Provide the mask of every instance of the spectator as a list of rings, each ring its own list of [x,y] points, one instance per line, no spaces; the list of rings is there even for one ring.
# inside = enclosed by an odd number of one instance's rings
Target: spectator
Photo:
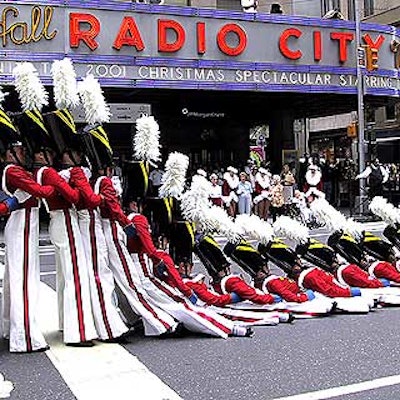
[[[311,164],[308,168],[306,175],[305,193],[306,199],[312,194],[319,198],[324,198],[325,194],[321,191],[322,189],[322,174],[320,169],[317,165]]]
[[[256,195],[254,199],[254,208],[255,214],[259,216],[262,220],[267,220],[269,212],[270,204],[270,193],[269,191],[271,183],[271,174],[266,168],[260,167],[255,177],[255,186],[254,191]]]
[[[274,175],[272,178],[272,183],[270,191],[271,193],[271,204],[270,209],[272,217],[274,222],[276,221],[277,217],[283,214],[284,206],[284,202],[283,187],[281,183],[280,175]]]
[[[238,207],[238,214],[249,214],[250,216],[252,205],[252,194],[253,190],[250,182],[249,182],[247,174],[245,172],[241,172],[239,176],[240,180],[237,189],[237,193],[239,198]]]
[[[210,175],[210,180],[212,185],[212,189],[210,195],[210,199],[213,204],[222,207],[223,203],[222,202],[222,188],[220,184],[219,186],[218,180],[219,182],[218,175],[214,173]]]
[[[224,200],[227,210],[228,214],[232,217],[236,216],[236,211],[238,199],[236,192],[239,183],[239,179],[237,174],[238,170],[231,166],[229,166],[223,176],[224,180],[222,187],[223,200]]]
[[[251,173],[252,168],[256,165],[252,159],[248,159],[247,162],[246,166],[244,167],[244,171],[249,177]]]
[[[302,221],[307,225],[311,220],[311,216],[312,212],[307,203],[307,201],[306,197],[304,193],[298,190],[294,190],[294,196],[292,199],[292,204],[294,204],[298,209],[299,210]]]
[[[293,192],[295,183],[295,179],[293,174],[290,169],[289,164],[285,163],[281,172],[281,181],[284,187],[283,191],[285,204],[288,204],[289,200],[289,199],[293,197]]]
[[[164,172],[157,166],[155,166],[155,167],[151,172],[149,175],[149,180],[151,184],[150,187],[150,194],[153,196],[158,197],[158,190],[162,183],[162,179]]]
[[[336,202],[335,194],[336,192],[336,181],[338,166],[338,164],[334,157],[329,157],[331,158],[326,160],[322,167],[322,171],[323,190],[325,194],[327,200],[330,204],[334,205]]]
[[[368,194],[371,199],[376,196],[382,194],[383,184],[387,182],[389,175],[386,169],[382,166],[377,158],[373,160],[373,161],[363,172],[356,176],[356,179],[369,178],[369,190]]]
[[[250,182],[254,193],[256,182],[256,177],[258,170],[257,166],[255,164],[251,169],[251,171],[249,175],[248,176]]]

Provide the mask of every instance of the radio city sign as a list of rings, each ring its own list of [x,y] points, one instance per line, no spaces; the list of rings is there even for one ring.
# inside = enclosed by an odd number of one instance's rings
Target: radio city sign
[[[48,79],[51,60],[68,56],[73,59],[79,74],[93,73],[101,79],[103,85],[259,90],[287,90],[310,91],[317,87],[321,92],[355,92],[356,45],[354,24],[346,21],[333,21],[277,15],[252,15],[225,11],[184,7],[152,6],[119,1],[109,1],[104,5],[89,1],[66,0],[62,2],[56,0],[43,3],[25,1],[17,2],[0,1],[0,80],[7,83],[10,79],[13,66],[22,59],[35,62],[43,79]],[[399,86],[395,43],[400,41],[399,32],[393,27],[367,24],[362,27],[362,43],[378,49],[380,69],[366,78],[367,91],[372,94],[398,95]]]

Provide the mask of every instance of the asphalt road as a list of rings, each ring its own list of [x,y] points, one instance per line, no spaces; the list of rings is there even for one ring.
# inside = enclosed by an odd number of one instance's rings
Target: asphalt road
[[[130,343],[123,346],[130,354],[134,355],[151,371],[185,400],[260,399],[275,399],[307,393],[292,400],[307,400],[331,398],[349,400],[387,400],[400,399],[400,388],[398,370],[400,355],[399,337],[400,327],[400,308],[377,309],[367,315],[338,315],[312,320],[298,320],[291,324],[281,324],[275,327],[255,327],[256,335],[252,338],[230,338],[226,340],[195,336],[171,339],[145,338],[139,332],[129,337]],[[10,399],[67,400],[76,398],[69,386],[46,354],[8,354],[6,341],[0,338],[0,372],[15,385]],[[54,262],[50,251],[42,257],[43,281],[54,288]],[[116,385],[114,399],[148,399],[145,388],[140,389],[132,383],[129,395]],[[372,380],[372,390],[364,390],[368,384],[362,384],[356,393],[350,394],[352,385]],[[334,393],[320,392],[330,388],[339,388]],[[159,400],[166,400],[170,398],[160,394]],[[384,382],[382,388],[375,382]],[[320,230],[319,235],[323,238],[324,232]],[[391,377],[383,381],[373,380]]]

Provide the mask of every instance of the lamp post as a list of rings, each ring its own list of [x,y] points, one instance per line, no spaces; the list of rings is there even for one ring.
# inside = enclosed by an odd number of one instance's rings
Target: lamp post
[[[363,172],[365,168],[365,147],[364,124],[364,77],[363,70],[365,67],[365,51],[361,46],[361,30],[360,25],[359,4],[359,0],[354,0],[355,25],[356,35],[356,50],[357,62],[356,66],[357,76],[357,102],[358,124],[358,145],[359,167],[359,173]],[[365,184],[365,179],[359,179],[359,197],[360,213],[364,212]]]

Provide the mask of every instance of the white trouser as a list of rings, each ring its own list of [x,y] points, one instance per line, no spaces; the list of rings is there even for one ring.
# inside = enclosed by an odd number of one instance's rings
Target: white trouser
[[[152,304],[151,300],[146,292],[141,286],[140,278],[124,242],[125,235],[121,227],[117,222],[106,219],[102,219],[103,229],[108,250],[110,267],[113,273],[117,284],[126,297],[130,306],[134,312],[142,317],[146,336],[157,336],[164,333],[171,328],[174,329],[177,324],[173,317],[161,309]]]
[[[90,296],[88,268],[84,249],[78,223],[78,219],[76,210],[71,208],[67,210],[60,210],[50,211],[50,218],[49,230],[50,238],[55,248],[57,272],[57,290],[59,305],[60,328],[63,330],[65,343],[79,343],[97,338],[93,317]]]
[[[113,295],[115,288],[113,275],[108,265],[108,255],[106,242],[99,213],[97,210],[82,210],[78,212],[78,219],[88,266],[91,300],[94,319],[97,332],[99,338],[105,340],[119,337],[128,330],[112,301]]]
[[[138,270],[140,275],[142,285],[148,294],[152,303],[165,310],[173,316],[185,326],[189,331],[225,338],[232,333],[234,323],[218,314],[214,311],[206,308],[193,305],[181,292],[155,277],[152,273],[152,264],[146,254],[132,254],[132,258],[138,266]]]
[[[12,212],[5,227],[5,239],[6,247],[3,301],[3,328],[4,336],[10,336],[10,352],[28,352],[45,347],[47,344],[37,322],[40,280],[39,245],[39,209],[37,207],[30,209],[21,209]]]

